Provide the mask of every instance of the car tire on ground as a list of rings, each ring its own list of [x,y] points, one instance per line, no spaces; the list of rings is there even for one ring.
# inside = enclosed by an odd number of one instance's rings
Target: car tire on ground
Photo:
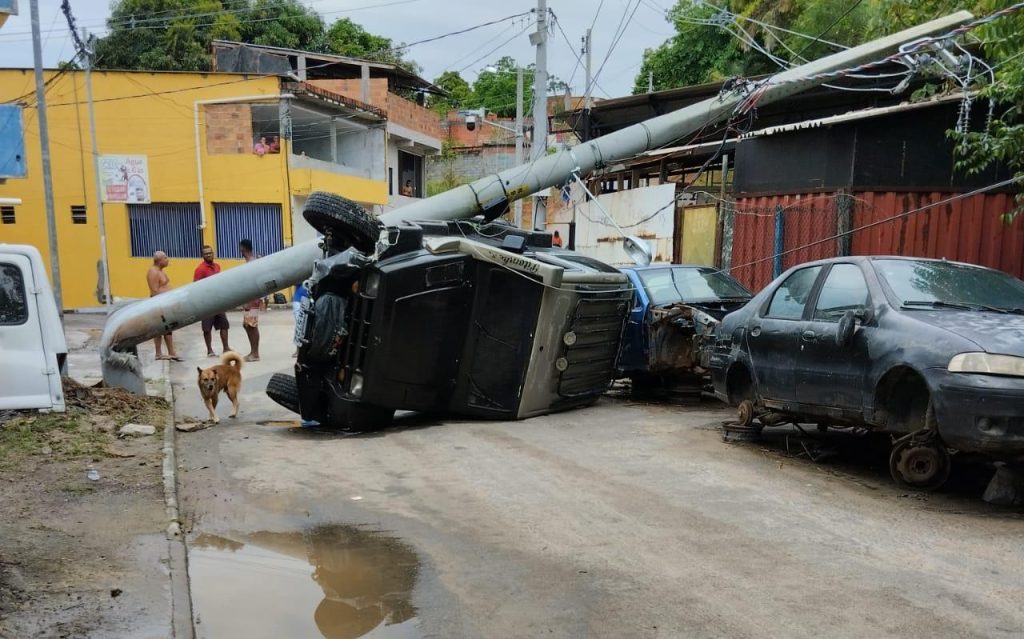
[[[267,386],[266,391],[267,396],[283,407],[295,413],[300,413],[297,382],[295,377],[282,373],[276,373],[270,379]]]
[[[303,212],[303,217],[315,229],[326,236],[330,236],[338,249],[351,246],[365,253],[372,253],[378,240],[382,224],[361,206],[357,203],[337,195],[324,192],[314,192],[307,199]]]

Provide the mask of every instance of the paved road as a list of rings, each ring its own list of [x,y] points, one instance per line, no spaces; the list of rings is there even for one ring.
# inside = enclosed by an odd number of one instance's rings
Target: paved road
[[[265,362],[247,366],[241,418],[204,431],[179,435],[182,505],[191,532],[193,593],[201,637],[230,636],[225,627],[257,636],[285,636],[259,619],[272,618],[292,629],[290,636],[365,636],[498,637],[907,637],[1021,637],[1024,633],[1024,517],[987,506],[972,496],[908,496],[875,470],[838,471],[755,445],[725,445],[713,426],[729,415],[718,408],[637,405],[608,399],[589,409],[510,423],[405,419],[380,434],[346,438],[294,428],[294,416],[270,404],[261,393],[270,373],[291,367],[290,314],[281,310],[264,317]],[[195,364],[203,361],[197,329],[186,363],[174,365],[178,417],[204,415],[195,387]],[[245,335],[233,329],[234,346],[240,349]]]

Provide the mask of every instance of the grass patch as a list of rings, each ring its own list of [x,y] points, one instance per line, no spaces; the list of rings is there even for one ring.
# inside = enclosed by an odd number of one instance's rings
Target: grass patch
[[[79,496],[91,493],[95,491],[95,487],[93,485],[89,484],[66,482],[59,487],[61,491],[72,495]]]

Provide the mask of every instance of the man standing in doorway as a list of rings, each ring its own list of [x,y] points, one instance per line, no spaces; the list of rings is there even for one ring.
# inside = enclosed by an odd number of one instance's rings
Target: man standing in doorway
[[[163,271],[169,265],[169,259],[165,251],[156,251],[153,256],[153,264],[147,271],[147,281],[151,297],[170,291],[169,276]],[[172,334],[169,330],[165,335],[154,337],[155,351],[155,359],[160,360],[183,361],[176,353]],[[167,353],[166,357],[162,351],[162,343],[166,345]]]
[[[250,345],[250,352],[245,358],[246,362],[260,361],[259,348],[260,337],[258,325],[260,312],[265,306],[265,300],[261,298],[246,303],[243,307],[243,326],[246,332]],[[257,258],[253,251],[252,240],[242,239],[239,243],[240,253],[247,263]]]
[[[229,324],[226,314],[222,312],[202,320],[202,330],[208,357],[216,357],[212,347],[212,331],[215,327],[220,334],[223,351],[228,353],[231,349],[228,343],[228,334]],[[202,248],[202,256],[203,260],[196,268],[194,274],[194,281],[198,281],[214,275],[220,273],[222,267],[214,261],[214,251],[212,247],[205,244]]]

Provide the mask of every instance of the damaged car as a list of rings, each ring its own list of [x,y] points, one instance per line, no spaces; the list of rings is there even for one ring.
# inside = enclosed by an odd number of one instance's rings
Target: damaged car
[[[799,265],[784,273],[740,310],[727,316],[719,327],[710,358],[715,395],[739,408],[740,425],[756,427],[786,422],[817,423],[820,429],[855,426],[891,434],[894,440],[889,460],[890,475],[901,485],[923,490],[939,488],[949,476],[952,451],[1012,463],[1024,463],[1024,282],[1002,272],[978,266],[941,260],[898,257],[842,257]]]
[[[716,327],[725,315],[740,308],[750,300],[752,294],[732,277],[712,267],[674,264],[665,264],[645,267],[621,268],[635,289],[620,350],[617,368],[618,377],[631,379],[634,392],[668,388],[699,393],[707,377],[707,370],[701,356],[705,342],[710,339]]]
[[[303,215],[322,235],[323,254],[306,284],[311,296],[304,302],[295,375],[275,374],[266,390],[271,398],[310,421],[357,432],[386,426],[397,410],[496,419],[518,419],[582,406],[596,401],[609,386],[632,290],[622,272],[598,261],[551,246],[551,234],[525,231],[501,222],[461,221],[404,222],[387,228],[356,204],[332,194],[316,193],[309,197]]]

